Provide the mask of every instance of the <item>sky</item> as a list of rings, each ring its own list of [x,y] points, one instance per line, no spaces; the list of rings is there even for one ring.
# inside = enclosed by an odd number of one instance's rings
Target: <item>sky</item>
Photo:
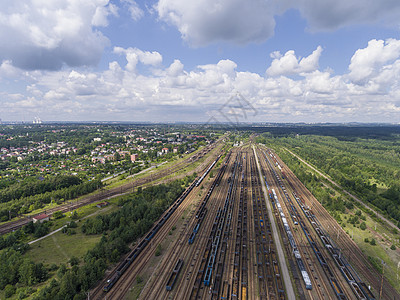
[[[0,120],[5,121],[18,121],[31,122],[36,117],[44,121],[216,122],[304,122],[308,123],[339,122],[369,122],[400,123],[400,0],[198,0],[194,1],[180,0],[14,0],[0,8]]]

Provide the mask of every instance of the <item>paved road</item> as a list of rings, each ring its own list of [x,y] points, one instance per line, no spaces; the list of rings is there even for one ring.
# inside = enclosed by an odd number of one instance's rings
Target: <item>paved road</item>
[[[278,232],[276,223],[272,212],[272,208],[270,202],[266,200],[267,208],[273,234],[279,260],[283,277],[283,281],[284,281],[287,299],[296,299],[295,294],[289,272],[282,246],[280,240],[279,234]],[[263,183],[264,181],[262,175],[261,170],[254,146],[253,147],[253,151],[256,159],[256,163],[258,168],[260,180]],[[262,187],[265,199],[268,199],[268,193],[264,184],[262,183]]]
[[[343,192],[359,203],[367,209],[368,209],[374,212],[379,218],[383,220],[391,227],[398,230],[398,228],[395,224],[380,213],[376,211],[361,200],[346,190],[327,176],[308,163],[300,157],[286,148],[283,148],[298,159],[303,163],[316,172],[321,176],[330,182],[330,183],[343,190]]]

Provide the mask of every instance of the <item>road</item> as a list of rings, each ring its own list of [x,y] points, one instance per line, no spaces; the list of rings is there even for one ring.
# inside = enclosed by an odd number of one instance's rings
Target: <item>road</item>
[[[279,234],[275,220],[272,212],[272,208],[270,202],[266,201],[268,212],[268,214],[271,224],[272,231],[273,233],[278,255],[285,286],[286,291],[287,295],[287,299],[296,299],[295,294],[288,268],[283,250],[280,239]],[[264,182],[262,176],[261,169],[255,149],[253,144],[253,150],[261,182]],[[262,184],[262,187],[264,195],[264,199],[268,199],[268,193],[264,184]]]

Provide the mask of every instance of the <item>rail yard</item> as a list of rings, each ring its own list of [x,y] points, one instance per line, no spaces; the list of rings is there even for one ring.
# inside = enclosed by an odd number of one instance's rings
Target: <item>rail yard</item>
[[[89,295],[91,299],[128,299],[129,292],[146,269],[152,269],[138,299],[334,299],[379,299],[380,285],[380,275],[370,266],[361,251],[336,222],[271,149],[257,145],[248,144],[238,147],[233,147],[226,156],[217,153],[203,165],[203,172],[170,207],[128,254]],[[164,241],[173,226],[177,226],[177,233],[155,266],[151,263],[158,245]],[[398,293],[387,284],[381,299],[399,299]],[[343,253],[353,253],[351,259]]]

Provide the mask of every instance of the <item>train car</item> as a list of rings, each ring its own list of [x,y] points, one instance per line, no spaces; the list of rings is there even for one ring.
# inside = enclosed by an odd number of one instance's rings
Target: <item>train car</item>
[[[118,275],[122,275],[129,266],[130,264],[130,260],[125,259],[118,267],[116,271],[116,272]]]
[[[111,278],[107,280],[106,284],[103,288],[104,293],[105,292],[108,292],[113,286],[116,283],[120,276],[118,273],[115,273]]]
[[[226,281],[224,281],[222,289],[222,291],[220,299],[224,299],[225,300],[229,299],[229,295],[230,287],[229,283]]]
[[[169,279],[167,283],[166,288],[167,291],[171,291],[176,281],[178,276],[179,276],[180,271],[183,265],[183,260],[181,259],[179,259],[176,264],[174,270],[173,270]]]
[[[312,288],[312,284],[308,274],[305,270],[300,272],[302,273],[301,274],[303,279],[305,283],[306,288],[307,290],[311,290]]]
[[[129,255],[127,258],[128,260],[132,261],[137,257],[139,253],[138,248],[135,248]]]
[[[194,233],[197,233],[200,227],[200,220],[195,226],[193,230]]]
[[[208,267],[205,274],[204,279],[204,284],[205,286],[209,286],[211,281],[212,270],[213,269]]]
[[[196,235],[195,231],[194,233],[193,231],[188,240],[189,245],[190,244],[192,244],[194,242]]]

